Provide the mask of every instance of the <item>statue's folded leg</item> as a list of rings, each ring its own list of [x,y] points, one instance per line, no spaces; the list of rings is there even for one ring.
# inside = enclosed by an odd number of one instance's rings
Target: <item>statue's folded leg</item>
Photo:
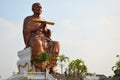
[[[51,59],[49,63],[50,67],[50,73],[55,73],[54,68],[57,64],[57,55],[58,57],[60,47],[59,42],[55,41],[51,41],[50,44],[51,47],[50,48]]]
[[[32,54],[31,58],[33,58],[37,56],[40,52],[43,52],[42,41],[41,41],[37,38],[32,38],[30,44],[30,45],[32,49]],[[35,67],[35,69],[37,72],[41,71],[42,67],[41,63],[38,64],[32,63]]]
[[[42,41],[38,38],[34,38],[36,37],[32,38],[31,39],[30,43],[32,50],[32,57],[36,57],[39,53],[44,51],[42,45]]]

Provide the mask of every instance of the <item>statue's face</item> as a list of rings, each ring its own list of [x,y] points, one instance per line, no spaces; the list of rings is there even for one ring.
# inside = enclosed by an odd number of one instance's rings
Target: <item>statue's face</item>
[[[36,3],[33,7],[33,9],[32,9],[34,13],[35,14],[36,14],[40,15],[42,12],[42,7],[40,3]]]

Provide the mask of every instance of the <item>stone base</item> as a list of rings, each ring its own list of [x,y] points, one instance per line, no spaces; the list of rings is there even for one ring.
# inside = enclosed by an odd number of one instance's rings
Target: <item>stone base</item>
[[[19,73],[22,74],[26,72],[28,72],[32,69],[33,69],[31,65],[31,48],[29,47],[30,48],[25,48],[25,49],[18,52],[18,57],[20,58],[17,63]]]

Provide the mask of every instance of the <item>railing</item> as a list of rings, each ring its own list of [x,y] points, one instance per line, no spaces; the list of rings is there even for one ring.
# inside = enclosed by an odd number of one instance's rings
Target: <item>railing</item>
[[[29,79],[46,79],[46,75],[45,72],[27,72],[23,75]]]
[[[31,79],[34,80],[36,79],[41,80],[39,79],[44,80],[58,80],[54,78],[51,74],[44,72],[26,72],[23,74],[15,74],[6,80],[20,80],[22,78],[26,77],[27,79]]]
[[[42,79],[53,80],[58,80],[56,79],[51,75],[45,72],[28,72],[24,74],[24,75],[30,79],[34,79],[34,78],[38,79]]]
[[[16,74],[13,74],[12,76],[5,80],[20,80],[23,76],[23,74],[18,74],[20,75]]]
[[[51,75],[47,73],[46,72],[46,76],[48,80],[58,80],[56,79]]]
[[[45,72],[25,72],[24,75],[45,75]]]

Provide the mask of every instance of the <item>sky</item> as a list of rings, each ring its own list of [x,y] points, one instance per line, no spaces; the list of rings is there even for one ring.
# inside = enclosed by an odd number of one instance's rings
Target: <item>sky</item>
[[[0,74],[2,78],[7,78],[12,75],[12,72],[16,72],[18,71],[17,66],[17,62],[19,59],[17,55],[17,52],[24,49],[25,45],[24,44],[22,32],[23,26],[23,22],[24,18],[28,16],[33,14],[31,10],[31,7],[33,3],[38,2],[42,3],[43,8],[43,12],[41,16],[46,20],[55,22],[55,26],[48,26],[48,28],[50,28],[52,32],[52,39],[56,41],[59,41],[61,46],[59,54],[63,54],[68,57],[69,57],[71,61],[75,59],[82,59],[87,67],[89,73],[106,74],[104,75],[110,76],[108,75],[113,75],[113,71],[111,69],[115,64],[115,62],[119,59],[115,56],[120,54],[120,5],[120,0],[1,0],[0,3],[0,56]],[[58,64],[58,70],[60,66]]]

